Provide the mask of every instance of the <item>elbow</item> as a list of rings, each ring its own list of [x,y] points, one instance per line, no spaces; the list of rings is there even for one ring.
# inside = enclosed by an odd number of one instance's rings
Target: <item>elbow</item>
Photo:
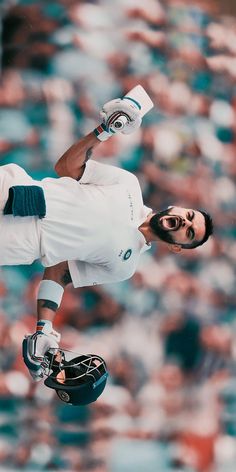
[[[56,172],[59,177],[65,177],[70,176],[70,173],[68,169],[67,162],[67,157],[65,153],[63,156],[59,158],[54,167],[55,172]]]
[[[66,169],[63,169],[63,167],[60,162],[60,161],[61,160],[57,161],[54,167],[54,169],[56,173],[59,177],[61,177],[65,176],[65,172],[62,171]]]
[[[54,169],[56,173],[59,177],[70,177],[76,180],[79,180],[82,176],[85,168],[85,164],[84,164],[80,167],[70,165],[68,168],[65,161],[61,162],[61,160],[60,160],[55,164]]]

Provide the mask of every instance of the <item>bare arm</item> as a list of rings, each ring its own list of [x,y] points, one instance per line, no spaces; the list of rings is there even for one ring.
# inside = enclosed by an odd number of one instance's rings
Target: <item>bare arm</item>
[[[59,177],[69,176],[75,179],[79,179],[83,174],[85,168],[85,164],[91,156],[94,148],[98,146],[101,142],[96,136],[93,131],[88,135],[74,143],[64,154],[60,157],[55,166],[55,170]]]
[[[70,283],[72,283],[69,270],[67,262],[63,262],[54,266],[46,268],[43,276],[43,280],[51,280],[58,283],[64,288]],[[55,313],[58,307],[53,301],[40,299],[37,303],[37,308],[38,320],[48,320],[53,322],[54,316],[55,318]]]
[[[101,142],[105,141],[117,132],[129,134],[135,131],[141,125],[142,119],[140,112],[141,105],[134,100],[130,99],[128,100],[118,99],[112,100],[103,105],[102,110],[103,122],[99,125],[90,133],[83,138],[77,141],[60,157],[55,166],[55,170],[59,177],[63,177],[67,176],[79,180],[83,174],[87,160],[91,157],[94,148],[98,146]],[[123,118],[125,117],[125,123],[121,121],[117,127],[118,118]],[[146,99],[146,93],[144,90],[145,98]]]
[[[54,330],[52,325],[56,310],[60,304],[64,289],[67,284],[71,282],[68,266],[68,262],[62,262],[52,267],[46,268],[44,273],[43,280],[40,285],[38,295],[38,303],[37,307],[38,319],[36,330],[32,335],[27,335],[23,341],[23,359],[33,379],[37,381],[42,379],[45,375],[45,371],[43,364],[45,353],[51,349],[58,349],[61,335]]]

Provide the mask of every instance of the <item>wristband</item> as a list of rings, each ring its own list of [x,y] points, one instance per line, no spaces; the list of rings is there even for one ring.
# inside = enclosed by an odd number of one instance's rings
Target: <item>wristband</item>
[[[52,280],[42,280],[39,285],[39,287],[37,299],[40,300],[48,300],[53,302],[57,304],[58,308],[60,306],[62,299],[64,291],[64,289],[61,285],[56,282]]]
[[[101,123],[98,127],[94,129],[94,132],[98,140],[99,139],[101,141],[105,141],[111,137],[114,133],[111,129],[109,133],[107,130],[105,124]]]

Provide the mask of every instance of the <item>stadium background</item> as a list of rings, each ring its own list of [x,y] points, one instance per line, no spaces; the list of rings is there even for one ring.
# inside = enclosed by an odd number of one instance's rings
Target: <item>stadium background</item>
[[[236,175],[235,147],[236,115],[236,37],[235,2],[168,0],[101,0],[95,1],[61,0],[57,1],[1,0],[2,74],[0,88],[0,141],[1,163],[17,162],[36,178],[53,175],[53,164],[72,142],[92,129],[98,122],[98,110],[105,101],[123,94],[139,82],[144,86],[155,102],[155,110],[145,117],[142,128],[135,136],[114,138],[99,148],[95,158],[133,171],[139,177],[146,204],[158,209],[174,203],[185,206],[206,208],[214,215],[215,235],[204,247],[173,256],[160,244],[144,255],[136,274],[131,280],[118,284],[79,290],[68,289],[54,326],[62,333],[63,346],[81,352],[97,352],[106,358],[110,373],[109,385],[99,401],[90,407],[78,408],[63,405],[52,392],[41,384],[32,385],[21,358],[21,341],[25,333],[33,332],[35,323],[35,295],[42,272],[41,265],[2,268],[0,274],[0,464],[1,470],[31,471],[46,470],[113,472],[234,472],[236,467],[236,390],[235,367],[236,346],[235,275],[236,247],[235,237]]]

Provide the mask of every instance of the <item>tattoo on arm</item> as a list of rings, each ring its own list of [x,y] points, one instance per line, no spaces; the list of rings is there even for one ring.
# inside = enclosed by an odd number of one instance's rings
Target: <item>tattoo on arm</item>
[[[62,285],[67,285],[72,282],[72,281],[69,270],[67,270],[62,274],[61,281],[64,284]]]
[[[93,151],[93,147],[90,147],[86,152],[85,157],[85,161],[84,161],[85,163],[89,160],[92,155]]]
[[[41,307],[46,308],[48,308],[55,312],[56,312],[56,311],[58,307],[57,303],[54,302],[50,300],[41,300],[42,304]]]

